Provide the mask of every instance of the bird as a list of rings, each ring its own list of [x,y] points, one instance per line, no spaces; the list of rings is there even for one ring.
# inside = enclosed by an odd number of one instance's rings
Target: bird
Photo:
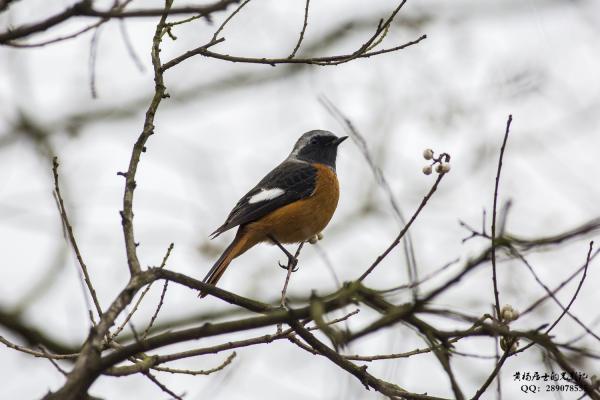
[[[338,147],[348,136],[339,137],[327,130],[312,130],[303,134],[296,142],[289,156],[272,170],[253,188],[240,199],[231,211],[223,224],[210,234],[211,240],[237,226],[237,232],[233,240],[214,264],[202,281],[207,284],[215,285],[233,260],[257,244],[265,242],[278,245],[285,251],[281,244],[302,243],[321,233],[330,221],[337,207],[339,196],[339,184],[336,172],[336,162]],[[200,291],[200,298],[208,294],[204,291]]]

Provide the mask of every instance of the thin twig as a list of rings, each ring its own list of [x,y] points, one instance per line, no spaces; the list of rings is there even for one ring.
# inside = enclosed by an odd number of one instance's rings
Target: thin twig
[[[494,338],[494,357],[496,364],[496,366],[500,365],[496,374],[497,380],[496,378],[497,390],[497,400],[502,400],[502,393],[501,370],[501,358],[499,350],[500,344],[500,339],[497,335]],[[502,357],[510,351],[513,345],[507,346],[507,350],[505,352]],[[485,221],[483,224],[483,232],[485,232]],[[494,313],[493,306],[492,307],[492,314]],[[485,220],[485,211],[484,213],[484,222]]]
[[[180,374],[196,376],[199,375],[209,375],[215,372],[217,372],[223,369],[232,363],[233,359],[237,356],[237,352],[232,352],[232,354],[227,357],[221,364],[216,367],[206,370],[192,370],[180,369],[165,367],[152,367],[153,370],[175,374]]]
[[[166,386],[159,381],[155,376],[148,371],[142,371],[143,374],[158,387],[164,392],[171,396],[172,397],[178,400],[183,400],[182,396],[176,394]]]
[[[476,391],[475,395],[470,400],[476,400],[480,398],[494,380],[499,373],[503,365],[506,360],[510,355],[510,347],[505,351],[496,364],[494,369],[480,388]]]
[[[237,341],[232,341],[219,345],[204,348],[189,350],[182,352],[170,354],[148,357],[143,359],[134,365],[123,367],[116,367],[110,368],[103,373],[113,376],[124,376],[133,374],[149,368],[160,370],[157,366],[164,363],[209,354],[215,354],[224,351],[261,344],[267,344],[277,340],[288,339],[294,336],[293,330],[291,328],[279,333],[269,335],[265,335]],[[327,322],[329,325],[345,321],[352,316],[357,314],[360,311],[357,309],[345,315]],[[310,331],[320,329],[316,326],[306,327]],[[122,349],[122,346],[117,347]]]
[[[115,340],[127,325],[130,321],[133,316],[138,309],[138,308],[145,296],[148,292],[150,290],[151,284],[148,284],[134,305],[130,312],[128,312],[124,320],[108,338],[108,342]]]
[[[18,351],[31,355],[35,357],[47,358],[58,359],[74,359],[78,357],[79,353],[61,354],[53,354],[46,351],[42,352],[31,349],[27,347],[16,344],[11,342],[2,336],[0,336],[0,342],[9,348]]]
[[[77,31],[71,34],[60,36],[55,38],[33,43],[24,43],[10,42],[4,43],[8,46],[18,48],[30,48],[41,47],[75,38],[93,29],[97,28],[108,21],[108,19],[102,19]]]
[[[372,362],[372,361],[385,360],[404,358],[412,357],[412,356],[420,354],[426,354],[432,352],[436,348],[444,346],[443,344],[437,344],[437,345],[428,347],[423,349],[417,349],[406,352],[401,353],[389,354],[384,354],[369,356],[357,355],[359,354],[351,355],[344,355],[344,358],[350,360]],[[463,338],[456,338],[448,340],[449,344],[455,343]]]
[[[431,396],[410,393],[395,384],[384,381],[375,377],[367,372],[367,366],[358,366],[347,360],[332,349],[319,340],[311,333],[299,322],[291,319],[289,323],[296,333],[320,354],[328,359],[338,366],[356,377],[367,389],[372,388],[386,396],[393,398],[420,399],[439,399]]]
[[[547,328],[545,333],[547,334],[558,324],[565,314],[567,314],[580,326],[596,339],[600,341],[600,336],[597,335],[590,329],[577,317],[569,311],[569,310],[579,293],[587,274],[587,269],[589,265],[593,244],[593,240],[589,245],[589,249],[586,258],[586,262],[584,265],[584,271],[576,290],[569,303],[565,308],[548,286],[543,283],[534,271],[532,265],[525,259],[526,258],[512,247],[511,250],[524,264],[532,274],[537,283],[538,283],[562,310],[562,312],[558,318]]]
[[[425,206],[431,197],[437,189],[439,184],[443,178],[447,174],[443,173],[440,173],[437,178],[435,182],[429,191],[422,200],[419,206],[406,225],[402,229],[398,235],[392,243],[388,247],[372,264],[358,279],[358,281],[363,281],[377,266],[399,243],[419,214]]]
[[[456,400],[464,400],[464,396],[453,371],[450,361],[449,344],[447,340],[442,340],[441,342],[442,346],[435,345],[440,342],[435,334],[436,329],[429,324],[415,317],[408,315],[406,321],[416,328],[430,346],[433,352],[447,376],[450,382],[453,393]]]
[[[82,257],[73,232],[73,229],[69,221],[60,190],[59,183],[58,166],[59,168],[58,158],[54,156],[53,161],[54,190],[58,202],[60,215],[69,238],[69,241],[74,251],[84,277],[84,280],[87,287],[92,298],[97,314],[101,318],[103,313],[94,288],[92,283],[85,263]]]
[[[292,52],[288,57],[290,59],[294,58],[294,57],[299,49],[304,38],[304,37],[308,22],[308,17],[310,0],[306,0],[303,25],[297,42]]]
[[[89,72],[89,81],[91,96],[94,100],[98,97],[97,93],[96,82],[96,63],[97,57],[98,41],[101,29],[101,27],[99,26],[95,28],[95,29],[91,39],[90,46],[90,50],[88,62]]]
[[[588,334],[585,330],[584,332],[567,340],[560,345],[567,346],[568,346],[572,345],[578,341],[579,341],[588,335]],[[599,315],[588,325],[590,325],[590,329],[596,327],[600,321],[600,315]]]
[[[496,262],[496,222],[497,206],[499,182],[502,166],[502,162],[512,120],[512,115],[509,115],[507,120],[505,133],[500,152],[494,190],[492,223],[491,232],[491,250],[492,272],[493,288],[494,292],[495,308],[496,317],[500,320],[501,319],[500,310],[500,303],[497,279]]]
[[[142,336],[142,340],[144,340],[147,336],[154,323],[163,304],[164,300],[164,299],[168,285],[169,280],[165,280],[158,305],[147,327],[143,333]]]
[[[224,38],[221,38],[212,40],[208,43],[195,49],[188,51],[181,55],[165,63],[161,67],[161,73],[189,58],[195,55],[200,54],[210,47],[222,42],[226,40]]]
[[[172,0],[166,0],[166,4],[164,9],[161,13],[161,18],[156,28],[152,43],[151,57],[152,61],[154,76],[154,95],[146,112],[143,129],[133,147],[127,171],[124,175],[125,179],[125,185],[123,197],[123,210],[120,212],[128,264],[130,275],[133,276],[141,271],[141,268],[136,249],[137,245],[135,241],[133,225],[133,204],[134,192],[136,185],[135,177],[142,152],[146,149],[146,143],[151,135],[154,134],[154,118],[162,99],[168,97],[164,83],[163,76],[162,63],[160,57],[160,47],[166,23],[166,19],[170,11]]]
[[[119,20],[119,29],[124,43],[128,53],[134,64],[141,73],[145,72],[145,68],[142,62],[136,52],[130,40],[126,25],[125,20]]]
[[[188,6],[176,7],[169,10],[169,15],[194,14],[199,14],[210,20],[211,18],[211,14],[218,11],[223,11],[233,4],[239,3],[240,0],[218,0],[211,4],[192,6]],[[129,10],[121,12],[110,11],[104,11],[92,9],[85,10],[79,15],[94,17],[123,18],[146,17],[154,17],[161,16],[165,9],[159,8],[149,8],[147,9]]]
[[[118,326],[114,333],[109,337],[109,342],[115,339],[129,322],[137,310],[142,301],[151,288],[154,282],[151,282],[142,292],[131,311],[127,314],[122,324]],[[165,280],[159,304],[151,320],[150,324],[146,330],[144,331],[143,338],[146,337],[162,305],[167,284],[168,280]],[[158,269],[163,269],[166,265],[166,263],[174,247],[174,243],[171,243],[168,248],[166,253]]]
[[[81,35],[91,30],[99,27],[104,24],[110,20],[110,18],[101,18],[100,20],[77,31],[71,34],[66,35],[34,43],[25,43],[7,42],[6,45],[17,48],[27,48],[42,47],[48,45],[53,44],[72,39]],[[114,1],[113,5],[110,9],[117,11],[122,10],[133,0],[126,0],[122,3],[117,2],[119,1]]]
[[[401,224],[406,225],[407,222],[396,200],[392,190],[384,175],[382,170],[376,163],[368,148],[367,143],[365,139],[354,126],[351,120],[347,117],[326,97],[322,96],[319,100],[329,112],[335,118],[343,125],[346,131],[352,138],[359,148],[372,171],[377,182],[384,191],[387,196],[393,211]],[[406,240],[403,242],[406,265],[410,284],[412,289],[413,299],[416,299],[418,295],[418,285],[414,285],[418,279],[418,274],[411,235],[407,231]]]
[[[587,262],[584,264],[563,281],[554,289],[549,292],[556,294],[561,290],[578,275],[582,271],[587,268]],[[546,293],[524,310],[520,313],[521,317],[526,314],[530,313],[546,300],[551,298],[550,294]],[[598,249],[590,256],[590,262],[600,253],[600,249]]]
[[[287,272],[283,287],[281,292],[281,296],[280,303],[281,308],[286,308],[286,294],[289,282],[291,275],[295,270],[300,252],[305,242],[301,242],[296,250],[295,254],[292,258],[288,258]],[[273,237],[270,239],[283,250],[289,257],[290,255],[284,247]],[[277,331],[279,334],[282,330],[282,324],[277,324]]]
[[[213,35],[211,41],[216,41],[219,33],[220,33],[233,17],[244,7],[250,2],[250,0],[246,0],[240,4],[222,23]]]
[[[338,65],[365,56],[370,48],[374,47],[374,43],[381,35],[386,33],[393,20],[397,14],[403,7],[407,0],[402,0],[396,9],[393,11],[385,22],[380,21],[380,22],[374,34],[356,51],[350,55],[338,61],[328,63],[328,65]]]
[[[163,70],[168,69],[182,61],[181,58],[185,59],[195,55],[201,55],[205,57],[238,63],[262,64],[274,66],[281,64],[310,64],[326,66],[343,64],[358,58],[367,58],[404,49],[417,44],[428,37],[423,35],[412,41],[407,42],[401,45],[376,51],[365,52],[355,56],[351,55],[341,55],[321,57],[303,58],[262,58],[233,56],[214,52],[207,49],[205,45],[196,49],[191,52],[187,52],[164,64]]]
[[[414,286],[420,286],[424,283],[437,276],[444,271],[450,267],[454,265],[460,261],[460,258],[456,258],[440,267],[429,274],[422,278],[418,281],[411,284],[411,283],[383,290],[379,290],[380,293],[389,293],[411,288]]]
[[[285,298],[290,278],[293,271],[297,262],[299,255],[305,242],[301,242],[298,247],[292,259],[295,260],[295,264],[291,259],[288,261],[286,278],[281,293],[281,297],[280,304],[282,308],[285,308]]]
[[[164,299],[168,285],[169,280],[165,280],[158,305],[151,319],[149,324],[145,330],[142,335],[142,341],[146,338],[152,327],[164,302]],[[161,269],[165,267],[167,261],[175,244],[171,243],[167,251],[159,268]],[[147,286],[150,287],[151,285]]]
[[[341,288],[342,284],[339,278],[336,273],[334,266],[324,249],[320,245],[318,242],[313,245],[316,250],[317,254],[319,255],[326,267],[329,271],[335,283],[335,288]]]
[[[598,340],[600,340],[600,337],[594,333],[584,324],[576,317],[568,311],[574,302],[578,295],[586,278],[587,272],[591,257],[594,242],[592,240],[589,244],[589,249],[586,258],[583,274],[575,291],[571,299],[558,318],[547,328],[546,333],[548,334],[560,321],[567,313],[581,326],[590,334]]]
[[[0,44],[9,44],[15,40],[29,36],[33,34],[47,30],[75,17],[81,16],[101,18],[103,20],[107,20],[115,18],[155,17],[163,15],[165,9],[159,8],[153,8],[133,10],[122,10],[118,8],[112,8],[105,11],[93,9],[91,0],[80,0],[63,11],[53,15],[43,20],[0,32]],[[232,4],[238,3],[241,0],[219,0],[214,3],[200,6],[187,6],[174,8],[170,9],[170,15],[183,14],[199,14],[208,19],[212,13],[225,10]]]
[[[56,362],[54,358],[49,355],[45,349],[41,346],[39,346],[40,351],[44,354],[44,358],[46,358],[63,376],[67,376],[67,372]]]

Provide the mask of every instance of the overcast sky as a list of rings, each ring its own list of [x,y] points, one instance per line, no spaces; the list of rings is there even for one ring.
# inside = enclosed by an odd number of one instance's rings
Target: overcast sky
[[[411,231],[419,272],[423,276],[459,256],[463,261],[487,244],[482,240],[460,241],[469,233],[459,226],[459,219],[479,228],[483,208],[490,212],[498,154],[508,114],[514,117],[505,157],[499,199],[513,201],[506,228],[513,234],[529,237],[552,235],[600,216],[599,152],[600,144],[600,3],[596,1],[408,1],[380,47],[390,47],[427,35],[427,39],[405,50],[333,67],[246,65],[194,57],[166,72],[165,81],[170,98],[163,101],[156,118],[156,131],[140,164],[134,208],[138,250],[143,266],[158,266],[170,242],[176,243],[168,268],[201,279],[233,236],[233,231],[209,242],[207,235],[220,225],[239,197],[288,154],[295,140],[306,130],[327,129],[342,136],[344,130],[317,100],[324,95],[346,114],[365,137],[404,214],[410,216],[436,177],[422,175],[424,147],[452,154],[451,171]],[[0,270],[0,309],[10,311],[35,294],[23,313],[27,321],[66,343],[79,343],[86,337],[89,320],[76,261],[66,246],[52,193],[50,153],[59,157],[66,201],[79,243],[101,301],[105,308],[128,280],[119,213],[124,180],[115,173],[125,170],[153,89],[149,50],[156,18],[125,21],[125,28],[143,71],[125,45],[118,21],[105,24],[98,33],[94,72],[97,98],[91,98],[90,33],[62,43],[31,49],[0,48],[0,244],[3,260]],[[377,393],[364,391],[359,382],[325,360],[284,342],[243,349],[227,369],[205,378],[161,374],[160,380],[188,399],[376,399]],[[339,207],[319,246],[341,282],[357,278],[396,236],[401,226],[356,144],[347,140],[340,148],[337,168],[341,187]],[[214,48],[221,53],[256,57],[285,57],[292,51],[303,23],[304,1],[251,1],[221,33],[227,40]],[[314,49],[318,55],[346,54],[358,49],[395,5],[393,1],[312,1],[305,40],[298,54]],[[278,297],[286,273],[275,265],[284,258],[278,249],[263,244],[234,262],[218,285],[237,293],[266,301]],[[0,347],[0,399],[35,398],[62,385],[63,377],[47,362]],[[369,372],[416,392],[452,396],[447,378],[432,354],[370,364]],[[490,269],[484,266],[434,304],[479,316],[490,311],[493,300]],[[588,242],[583,241],[529,257],[543,281],[552,288],[584,263]],[[323,295],[337,286],[318,249],[309,245],[303,252],[299,271],[292,275],[290,294],[307,295],[313,288]],[[544,293],[519,262],[501,262],[498,273],[503,302],[522,309]],[[408,351],[425,345],[413,331],[397,326],[352,344],[347,353],[373,354]],[[110,399],[145,398],[161,399],[167,396],[142,377],[99,378],[90,393]],[[212,26],[201,20],[174,29],[177,41],[164,40],[164,61],[207,42],[226,14],[219,14]],[[213,298],[200,301],[190,290],[171,287],[159,318],[170,319],[225,307]],[[72,2],[21,0],[0,16],[0,30],[59,12]],[[408,282],[401,250],[391,254],[366,281],[370,287],[385,288]],[[454,357],[455,368],[466,393],[472,393],[488,375],[494,360]],[[572,309],[587,325],[598,319],[597,268],[590,268],[588,279]],[[543,371],[538,351],[512,358],[504,369],[505,398],[519,398],[519,384],[511,381],[514,371]],[[557,316],[561,310],[549,303],[515,325],[528,330]],[[218,366],[229,352],[177,362],[178,367],[200,369]],[[158,301],[160,287],[155,285],[133,322],[144,328]],[[81,18],[29,39],[34,42],[75,31],[92,20]],[[37,142],[14,127],[23,119],[41,127],[48,141]],[[483,355],[494,355],[492,340],[475,340],[457,349]],[[580,328],[566,319],[553,332],[564,341],[580,333]],[[351,329],[368,323],[376,315],[366,310],[349,321]],[[352,20],[356,23],[329,44],[321,39]],[[244,333],[191,344],[197,347],[248,336]],[[567,302],[576,287],[574,283],[557,297]],[[590,374],[600,372],[598,362],[580,366]],[[162,2],[137,1],[131,7],[161,6]],[[90,117],[80,125],[72,123],[75,114]],[[1,335],[19,341],[0,326]],[[565,393],[564,399],[578,398],[578,394]]]

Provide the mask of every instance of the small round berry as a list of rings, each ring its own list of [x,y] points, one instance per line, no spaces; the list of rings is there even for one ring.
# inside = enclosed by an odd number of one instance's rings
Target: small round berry
[[[442,173],[442,164],[437,164],[435,168],[435,172],[438,173]]]
[[[423,167],[422,172],[426,175],[430,175],[432,172],[432,167],[429,165]]]
[[[519,318],[519,312],[516,310],[510,305],[504,305],[501,310],[500,313],[501,320],[507,322],[511,322]]]
[[[450,171],[451,167],[450,168],[450,164],[446,163],[442,163],[441,166],[441,171],[442,173],[446,173]]]
[[[500,346],[503,351],[508,351],[510,345],[510,351],[513,352],[517,350],[518,348],[519,341],[517,339],[506,337],[502,337],[500,340]]]
[[[423,155],[424,159],[429,160],[431,160],[433,157],[434,153],[432,149],[431,149],[428,148],[423,151]]]

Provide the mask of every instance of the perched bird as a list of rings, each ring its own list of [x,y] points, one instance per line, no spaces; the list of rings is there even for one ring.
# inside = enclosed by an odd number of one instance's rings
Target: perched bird
[[[319,233],[327,226],[337,206],[339,197],[339,186],[335,170],[338,145],[348,137],[337,137],[333,133],[322,130],[314,130],[305,133],[298,139],[290,155],[262,179],[258,184],[239,200],[223,224],[211,234],[211,238],[215,238],[225,231],[238,226],[236,236],[207,274],[202,282],[215,285],[233,259],[239,256],[252,247],[261,242],[297,243],[305,241]],[[206,293],[201,292],[199,296],[204,297]]]

